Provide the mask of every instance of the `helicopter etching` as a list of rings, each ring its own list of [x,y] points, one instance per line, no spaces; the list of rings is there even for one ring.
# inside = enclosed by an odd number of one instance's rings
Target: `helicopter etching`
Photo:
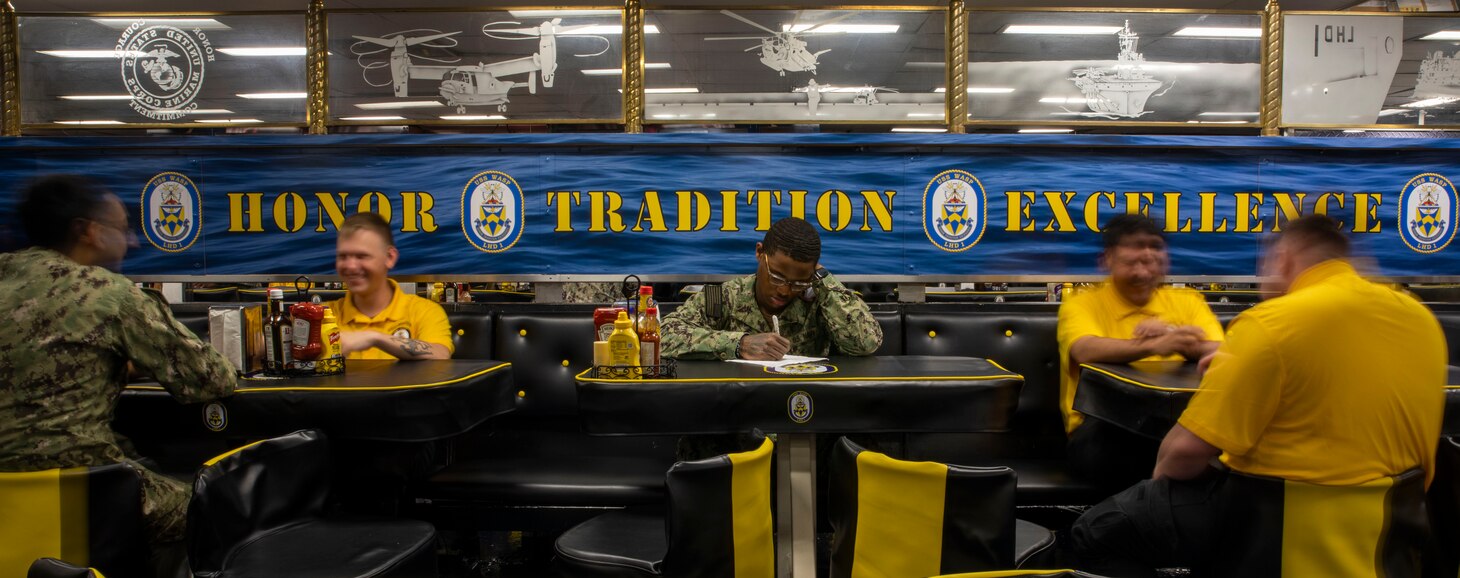
[[[573,56],[595,56],[608,50],[608,41],[601,36],[573,34],[573,28],[559,27],[561,19],[553,19],[534,27],[520,28],[503,28],[499,25],[518,25],[518,22],[496,22],[483,26],[483,34],[490,38],[504,40],[522,40],[535,37],[538,41],[538,51],[530,56],[490,63],[479,62],[474,65],[450,65],[460,59],[435,58],[411,53],[409,49],[414,46],[442,49],[456,47],[458,31],[409,37],[405,34],[421,30],[404,31],[382,38],[362,36],[353,36],[359,41],[350,46],[366,76],[366,82],[372,86],[392,85],[395,97],[409,96],[409,80],[416,79],[441,81],[437,91],[460,114],[465,113],[467,106],[496,106],[499,112],[505,112],[510,101],[509,92],[514,88],[525,86],[530,94],[536,94],[539,82],[544,89],[553,87],[557,65],[557,38],[571,36],[598,38],[605,43],[604,49],[595,54],[577,54]],[[388,66],[392,74],[390,83],[373,83],[368,77],[368,71]],[[364,61],[368,57],[390,50],[389,63]],[[502,78],[521,74],[529,75],[525,82]],[[435,65],[415,64],[414,59],[442,63]]]
[[[707,41],[728,41],[759,40],[760,44],[746,48],[745,52],[759,50],[760,61],[783,76],[788,72],[809,72],[815,75],[819,56],[831,51],[828,49],[812,52],[808,49],[806,41],[800,39],[800,35],[810,33],[817,29],[850,17],[855,14],[847,14],[822,23],[798,30],[794,25],[781,32],[775,31],[729,10],[720,10],[721,13],[766,32],[771,36],[752,36],[706,37]]]

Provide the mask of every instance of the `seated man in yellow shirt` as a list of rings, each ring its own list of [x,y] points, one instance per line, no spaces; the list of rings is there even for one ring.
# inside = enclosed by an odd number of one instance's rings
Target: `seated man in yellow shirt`
[[[388,279],[387,273],[397,262],[399,255],[388,223],[376,213],[362,212],[347,217],[340,225],[337,242],[336,267],[348,290],[345,296],[327,304],[335,313],[341,332],[342,347],[348,359],[449,359],[454,350],[448,319],[440,304],[417,296],[404,294],[395,281]]]
[[[1083,478],[1117,490],[1147,475],[1156,457],[1157,442],[1097,420],[1087,420],[1072,408],[1082,363],[1123,363],[1141,360],[1197,360],[1214,350],[1223,338],[1222,327],[1198,291],[1163,286],[1170,264],[1162,229],[1145,215],[1122,215],[1112,218],[1103,229],[1103,249],[1099,263],[1111,276],[1100,287],[1071,296],[1060,308],[1057,333],[1061,357],[1061,408],[1069,441],[1068,455],[1073,470]]]
[[[1313,484],[1344,486],[1365,483],[1421,467],[1432,480],[1444,409],[1444,387],[1448,374],[1445,337],[1434,315],[1411,296],[1361,278],[1347,261],[1349,243],[1335,220],[1319,214],[1287,222],[1266,260],[1267,275],[1278,278],[1277,290],[1285,294],[1249,309],[1231,323],[1227,342],[1213,355],[1198,391],[1162,444],[1153,476],[1089,510],[1070,530],[1081,569],[1112,576],[1151,576],[1153,567],[1191,566],[1216,556],[1242,555],[1234,552],[1213,552],[1214,522],[1225,509],[1254,507],[1220,490],[1228,476],[1210,468],[1210,460],[1219,456],[1232,471]],[[1329,551],[1325,557],[1343,561],[1350,553]]]

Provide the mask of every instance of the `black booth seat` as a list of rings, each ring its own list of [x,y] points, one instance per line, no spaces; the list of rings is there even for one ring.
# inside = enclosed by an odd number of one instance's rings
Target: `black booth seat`
[[[575,375],[592,365],[593,305],[525,305],[496,308],[481,314],[494,315],[491,358],[511,362],[520,397],[515,412],[498,417],[455,440],[455,462],[412,488],[415,503],[439,524],[484,524],[501,529],[534,529],[563,527],[609,509],[663,502],[665,471],[673,464],[676,438],[660,436],[605,437],[584,435],[578,415]],[[482,311],[473,304],[458,304],[451,317]]]
[[[942,433],[908,434],[906,441],[907,458],[980,466],[1008,466],[1018,474],[1017,503],[1035,506],[1093,504],[1105,496],[1097,487],[1072,476],[1065,467],[1065,437],[1059,405],[1059,378],[1060,364],[1056,333],[1058,304],[1037,303],[1017,304],[911,304],[904,306],[905,346],[908,355],[960,355],[987,358],[1025,378],[1011,432],[955,434]]]

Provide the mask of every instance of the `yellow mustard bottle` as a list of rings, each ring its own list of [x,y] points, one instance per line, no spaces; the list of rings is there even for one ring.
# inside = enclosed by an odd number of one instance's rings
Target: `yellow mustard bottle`
[[[340,330],[332,309],[326,306],[321,324],[320,335],[323,347],[320,358],[321,363],[317,364],[317,373],[333,374],[344,372],[344,363]]]
[[[640,347],[638,338],[633,329],[633,324],[626,312],[620,311],[617,318],[614,322],[614,330],[607,339],[610,352],[610,365],[617,366],[640,366]]]

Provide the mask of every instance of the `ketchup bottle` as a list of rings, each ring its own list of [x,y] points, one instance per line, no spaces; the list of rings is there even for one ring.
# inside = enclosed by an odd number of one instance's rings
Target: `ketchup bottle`
[[[301,361],[312,361],[318,359],[324,348],[321,336],[321,328],[326,307],[317,303],[299,303],[291,306],[290,311],[294,319],[293,343],[291,351],[294,360]]]

